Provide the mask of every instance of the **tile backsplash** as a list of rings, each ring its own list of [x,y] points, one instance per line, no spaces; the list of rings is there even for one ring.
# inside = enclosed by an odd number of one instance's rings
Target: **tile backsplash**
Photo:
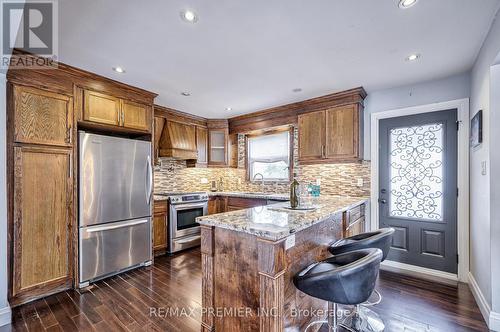
[[[210,181],[222,178],[224,191],[258,192],[262,191],[276,193],[287,193],[289,189],[289,183],[265,182],[263,189],[259,183],[253,183],[246,180],[245,161],[245,144],[244,135],[239,135],[238,154],[238,168],[188,168],[185,161],[168,158],[160,158],[161,165],[155,167],[155,193],[182,191],[210,191]],[[315,183],[317,179],[321,179],[321,194],[334,195],[368,196],[370,192],[370,163],[366,161],[359,163],[325,164],[309,165],[299,165],[297,158],[298,154],[298,138],[296,127],[294,133],[294,170],[297,174],[299,183]],[[207,179],[209,183],[202,183],[203,178]],[[358,186],[360,178],[363,185]]]

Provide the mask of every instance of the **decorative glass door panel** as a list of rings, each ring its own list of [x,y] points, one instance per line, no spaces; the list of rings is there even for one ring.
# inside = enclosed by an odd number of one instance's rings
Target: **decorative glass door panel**
[[[457,116],[456,110],[445,110],[435,112],[384,119],[379,122],[379,191],[378,195],[379,207],[379,227],[391,227],[395,230],[388,259],[397,262],[453,273],[457,271]]]
[[[390,194],[389,203],[391,216],[396,217],[439,221],[443,221],[443,123],[434,123],[418,126],[395,128],[390,129]]]

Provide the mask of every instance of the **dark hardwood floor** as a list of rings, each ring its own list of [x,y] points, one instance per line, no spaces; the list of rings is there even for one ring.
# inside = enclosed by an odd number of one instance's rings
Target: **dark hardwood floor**
[[[201,287],[201,257],[199,248],[170,257],[165,256],[156,258],[153,266],[138,269],[98,282],[89,290],[80,292],[72,290],[54,295],[13,309],[13,323],[9,326],[1,327],[0,331],[162,331],[200,331]],[[386,324],[386,331],[487,331],[486,325],[467,285],[461,284],[457,287],[448,286],[392,273],[381,271],[377,287],[384,297],[383,302],[373,309],[381,315]],[[169,314],[165,309],[178,307],[183,309]],[[328,330],[323,326],[322,331]]]

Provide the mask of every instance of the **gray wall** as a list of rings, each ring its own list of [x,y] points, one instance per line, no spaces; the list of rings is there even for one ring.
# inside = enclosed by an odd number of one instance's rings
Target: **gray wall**
[[[7,294],[7,227],[6,176],[6,109],[5,100],[6,96],[5,75],[0,72],[0,326],[7,322],[5,315],[1,314],[2,310],[6,310],[6,306],[8,309]]]
[[[479,110],[483,109],[483,144],[476,149],[471,150],[470,157],[470,251],[470,267],[472,275],[477,282],[482,293],[491,307],[492,303],[492,295],[500,296],[500,275],[492,276],[492,262],[498,263],[498,256],[492,255],[491,247],[492,242],[499,241],[500,235],[491,233],[491,215],[498,219],[498,210],[500,202],[492,202],[490,183],[495,181],[490,172],[493,168],[490,162],[490,156],[494,155],[493,160],[495,160],[500,152],[498,148],[490,149],[490,144],[500,142],[493,139],[497,133],[499,124],[490,122],[493,110],[490,106],[490,69],[500,52],[500,21],[497,16],[479,53],[471,73],[471,102],[470,113],[471,117]],[[484,161],[487,166],[487,175],[481,175],[481,165]],[[498,304],[494,310],[500,312]]]
[[[470,96],[470,73],[464,73],[462,74],[442,79],[419,83],[411,85],[369,92],[365,101],[364,144],[364,158],[370,161],[371,139],[370,133],[371,131],[371,114],[378,112],[434,103],[466,98]]]
[[[491,266],[492,310],[497,313],[500,313],[500,222],[500,180],[500,154],[497,149],[490,150],[490,177],[492,180],[490,184],[491,188],[491,214],[491,232],[490,236],[491,246]],[[490,131],[490,138],[491,142],[500,142],[500,114],[500,62],[491,68],[490,83],[490,89],[491,93],[490,98],[490,128],[495,129]]]

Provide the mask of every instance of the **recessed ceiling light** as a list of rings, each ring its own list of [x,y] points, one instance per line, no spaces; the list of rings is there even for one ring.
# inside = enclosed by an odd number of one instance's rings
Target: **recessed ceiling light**
[[[416,4],[418,0],[400,0],[399,3],[399,8],[405,9],[411,7]]]
[[[421,55],[419,54],[412,54],[408,56],[408,58],[407,56],[405,60],[408,61],[415,61],[421,57]]]
[[[190,23],[195,23],[198,21],[198,17],[194,11],[190,10],[185,10],[180,13],[182,19],[187,22]]]
[[[230,107],[226,107],[225,109],[226,111],[230,111],[233,109]]]
[[[300,92],[303,90],[300,88],[294,88],[292,91],[296,93]]]
[[[116,67],[111,68],[116,72],[121,73],[125,73],[125,70],[121,67],[118,66]]]
[[[181,92],[181,95],[185,96],[189,96],[192,95],[188,92]]]

